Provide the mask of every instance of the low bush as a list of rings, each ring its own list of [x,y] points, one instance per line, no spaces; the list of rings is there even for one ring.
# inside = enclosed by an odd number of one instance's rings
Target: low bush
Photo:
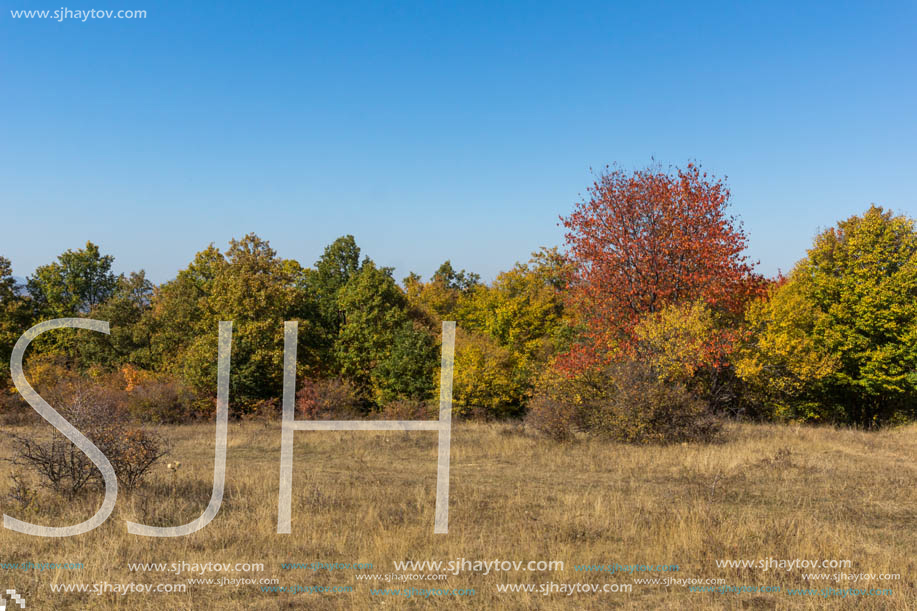
[[[668,443],[697,441],[704,442],[713,441],[721,428],[704,401],[692,394],[684,384],[663,379],[653,367],[638,361],[626,361],[611,366],[607,371],[609,388],[606,398],[586,405],[583,415],[585,428],[595,434],[628,443]]]
[[[127,409],[132,416],[146,422],[161,424],[171,424],[184,423],[202,416],[194,409],[195,395],[190,389],[179,381],[171,379],[164,380],[148,380],[130,388],[127,392],[126,401]]]
[[[389,402],[383,406],[382,410],[378,414],[378,419],[385,420],[434,420],[438,419],[438,407],[432,403],[411,399],[403,399]]]
[[[634,360],[626,360],[606,367],[570,377],[555,374],[543,376],[529,405],[526,424],[541,435],[560,441],[571,440],[578,431],[626,443],[668,443],[714,440],[721,427],[710,410],[706,402],[694,395],[684,384],[667,379],[649,364]]]
[[[608,392],[608,381],[600,370],[587,370],[575,375],[565,373],[553,366],[549,366],[541,374],[536,382],[532,397],[529,401],[524,425],[538,434],[560,441],[572,440],[576,433],[585,430],[583,416],[589,405],[593,405],[605,398]]]
[[[122,489],[129,491],[139,486],[155,464],[166,452],[163,441],[158,435],[130,426],[124,404],[124,392],[98,385],[77,377],[71,377],[42,392],[42,396],[65,418],[96,445],[110,461]],[[76,495],[88,487],[104,487],[101,473],[83,452],[57,431],[53,431],[45,438],[36,438],[14,433],[9,434],[13,441],[14,453],[10,461],[14,464],[32,471],[43,485],[68,496]]]
[[[559,400],[545,394],[538,394],[529,403],[525,421],[526,426],[543,435],[557,441],[567,441],[573,438],[576,432],[582,429],[582,414],[580,408],[574,402]]]
[[[362,414],[359,408],[359,400],[356,388],[351,382],[340,378],[334,378],[314,380],[306,378],[296,396],[296,410],[300,418],[308,420],[347,420],[360,418]]]

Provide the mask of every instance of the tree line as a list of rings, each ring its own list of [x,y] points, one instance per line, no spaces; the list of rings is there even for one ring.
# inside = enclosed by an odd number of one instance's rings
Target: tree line
[[[275,413],[282,386],[283,320],[299,320],[298,406],[313,417],[360,417],[391,413],[422,414],[437,394],[440,321],[458,321],[453,404],[459,416],[486,418],[526,417],[535,429],[560,439],[589,431],[628,441],[665,441],[708,437],[723,417],[825,422],[870,427],[913,420],[917,413],[917,239],[914,220],[874,205],[818,234],[807,253],[786,276],[763,278],[744,254],[748,239],[739,221],[728,213],[731,195],[725,182],[690,164],[684,168],[651,167],[629,172],[610,166],[600,173],[584,198],[559,220],[566,232],[561,248],[542,248],[489,283],[446,262],[427,280],[413,273],[398,283],[389,269],[364,256],[352,235],[340,237],[310,266],[279,257],[267,241],[253,233],[231,241],[224,251],[210,244],[170,281],[154,286],[141,271],[115,275],[112,258],[92,243],[65,252],[18,284],[8,260],[0,256],[0,358],[7,363],[15,340],[31,325],[50,318],[84,316],[111,322],[111,336],[66,329],[38,337],[27,355],[27,370],[39,385],[66,375],[82,375],[126,390],[133,413],[150,421],[180,422],[213,414],[216,383],[217,322],[234,321],[230,404],[234,416]],[[12,409],[17,399],[6,370],[2,380],[5,409]]]
[[[15,340],[31,325],[50,318],[84,316],[110,322],[110,337],[68,328],[38,337],[27,354],[26,369],[40,381],[74,371],[91,377],[114,376],[113,384],[127,385],[141,394],[155,387],[159,392],[140,410],[153,420],[179,421],[212,412],[216,385],[217,324],[221,319],[234,321],[231,387],[232,409],[236,417],[275,408],[282,387],[283,321],[299,320],[298,378],[325,393],[344,392],[340,402],[368,413],[404,401],[424,402],[434,399],[439,372],[439,335],[442,319],[460,318],[462,327],[454,393],[457,413],[504,416],[521,414],[533,374],[562,335],[561,262],[556,251],[544,251],[500,276],[487,287],[476,274],[455,270],[448,260],[426,282],[414,273],[397,284],[392,271],[362,254],[352,235],[337,238],[311,267],[278,256],[267,241],[253,234],[231,241],[225,252],[210,244],[171,280],[156,287],[142,271],[119,275],[112,272],[113,258],[90,241],[82,249],[65,251],[53,262],[40,267],[18,287],[8,260],[1,258],[0,358],[7,363]],[[11,393],[9,370],[4,372],[5,392]]]

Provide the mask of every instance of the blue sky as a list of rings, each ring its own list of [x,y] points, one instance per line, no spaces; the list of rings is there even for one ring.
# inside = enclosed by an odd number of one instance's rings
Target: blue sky
[[[11,9],[61,9],[61,4],[3,0],[0,16],[0,206],[4,227],[0,250],[20,277],[90,238],[115,257],[118,272],[144,268],[155,282],[169,279],[201,249],[253,231],[270,240],[280,255],[311,264],[334,237],[352,232],[364,252],[402,277],[412,270],[428,276],[445,258],[488,279],[539,247],[563,242],[557,216],[568,213],[592,180],[591,170],[616,161],[625,168],[698,161],[709,171],[728,178],[734,208],[750,237],[750,253],[765,274],[788,269],[800,258],[817,230],[867,208],[871,201],[917,217],[917,35],[917,3],[610,3],[460,2],[378,3],[111,2],[100,0],[68,9],[145,9],[146,19],[53,20],[12,18]]]

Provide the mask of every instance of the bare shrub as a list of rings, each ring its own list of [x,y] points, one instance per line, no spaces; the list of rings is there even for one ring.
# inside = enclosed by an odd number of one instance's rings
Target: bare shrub
[[[14,444],[15,457],[10,459],[13,464],[26,467],[34,471],[42,482],[56,492],[72,496],[78,494],[94,475],[92,462],[74,445],[60,435],[56,435],[49,441],[38,441],[16,434],[11,434]]]
[[[585,407],[583,418],[587,429],[594,433],[627,443],[665,443],[699,441],[713,441],[719,433],[720,425],[711,413],[706,403],[692,394],[683,384],[662,379],[652,366],[632,360],[613,365],[606,371],[611,388],[605,399],[588,403]]]
[[[306,378],[296,396],[296,409],[301,418],[311,420],[339,420],[352,419],[360,417],[358,393],[355,386],[348,381],[340,378],[334,378],[314,380]]]
[[[378,419],[385,420],[429,420],[438,418],[438,407],[429,402],[411,399],[403,399],[389,402],[383,406],[382,410],[378,414]]]
[[[10,500],[18,505],[20,511],[27,511],[35,507],[36,499],[35,491],[29,482],[19,473],[11,473],[10,478],[11,486],[7,495]]]
[[[92,441],[105,455],[111,463],[121,488],[129,491],[138,486],[153,466],[166,452],[162,439],[157,435],[130,426],[124,406],[124,391],[93,384],[77,377],[69,377],[42,393],[45,399],[65,418]],[[76,495],[89,486],[103,487],[104,483],[101,473],[84,453],[56,430],[45,438],[35,438],[15,433],[10,434],[14,444],[14,455],[10,462],[35,472],[42,484],[57,492],[70,496]]]
[[[546,394],[537,394],[529,403],[528,410],[525,420],[526,425],[541,434],[557,441],[566,441],[573,438],[576,431],[580,429],[582,425],[581,411],[577,405],[570,401],[564,401],[553,398]]]

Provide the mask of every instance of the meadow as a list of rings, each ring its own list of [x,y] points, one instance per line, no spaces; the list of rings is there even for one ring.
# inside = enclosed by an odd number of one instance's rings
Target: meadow
[[[518,424],[457,422],[453,428],[449,534],[433,535],[437,444],[432,432],[295,432],[292,535],[276,535],[280,442],[279,422],[230,423],[225,497],[220,512],[208,526],[187,537],[160,539],[128,535],[124,520],[160,526],[181,524],[199,517],[211,495],[214,426],[205,424],[159,427],[172,450],[139,490],[120,494],[115,511],[102,527],[80,536],[52,540],[0,530],[3,562],[83,563],[83,569],[1,570],[3,589],[15,588],[33,609],[347,609],[410,607],[453,609],[797,609],[842,608],[904,610],[917,608],[917,463],[917,425],[868,432],[838,428],[747,424],[727,424],[723,443],[632,446],[586,438],[560,444],[533,437]],[[394,569],[393,561],[457,560],[563,560],[564,570],[464,572],[441,581],[414,581],[406,584],[362,581],[356,575],[406,573]],[[266,593],[258,583],[241,585],[191,584],[184,593],[53,593],[52,584],[187,583],[188,578],[276,580],[279,586],[352,586],[351,593]],[[94,514],[101,497],[94,492],[71,501],[42,491],[29,503],[3,497],[3,512],[41,525],[66,525]],[[851,559],[850,569],[818,569],[814,572],[900,574],[899,580],[852,583],[803,580],[804,569],[717,568],[717,559]],[[499,584],[544,584],[632,584],[631,592],[562,594],[498,593]],[[131,571],[127,563],[174,563],[262,563],[263,570],[177,574]],[[633,584],[633,579],[723,579],[725,585],[780,587],[780,593],[691,593],[686,585]],[[372,596],[370,589],[409,587],[474,589],[474,596]],[[888,596],[792,596],[789,588],[891,588]],[[614,565],[678,565],[678,572],[617,573],[576,571],[575,565]],[[282,563],[372,563],[372,569],[309,570],[281,568]],[[6,483],[12,466],[1,462],[0,477]],[[170,471],[165,463],[177,461],[182,465]],[[8,442],[0,450],[8,459]]]

